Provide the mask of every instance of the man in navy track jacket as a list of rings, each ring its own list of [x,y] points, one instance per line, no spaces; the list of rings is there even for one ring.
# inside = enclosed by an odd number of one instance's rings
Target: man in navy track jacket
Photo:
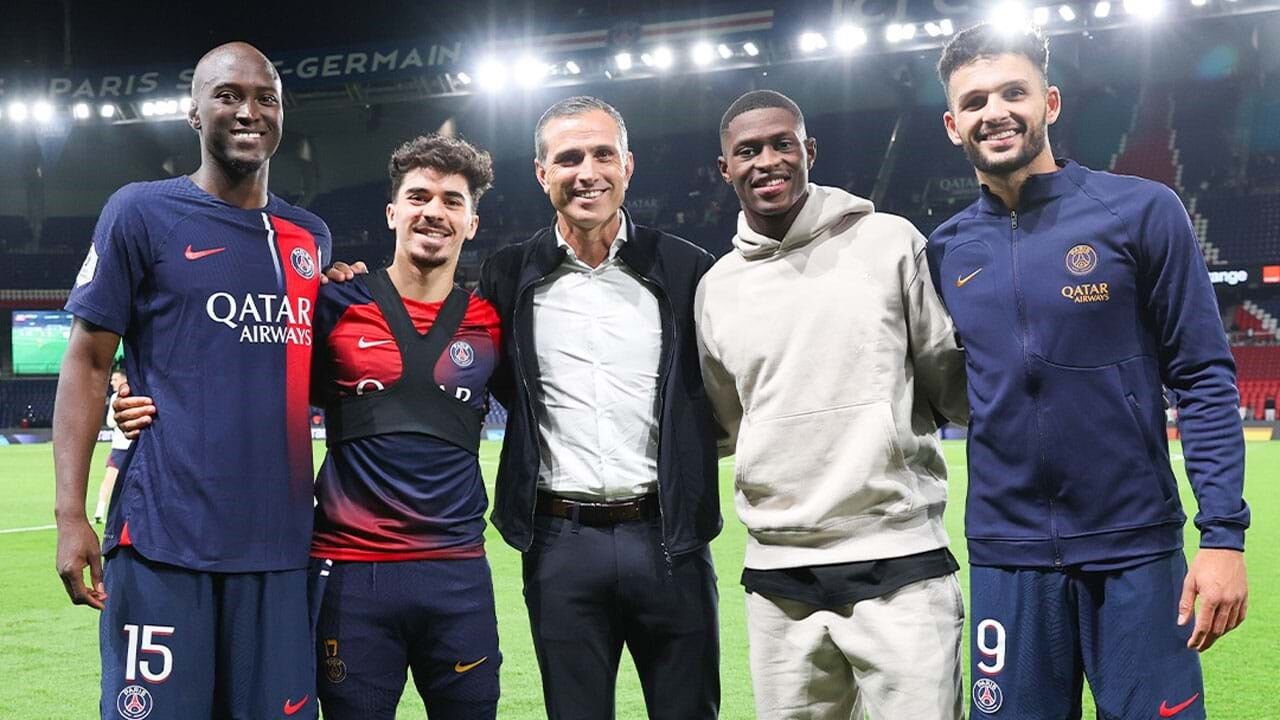
[[[1250,515],[1243,498],[1244,453],[1234,366],[1202,257],[1186,212],[1173,190],[1152,181],[1093,171],[1052,155],[1046,132],[1062,110],[1059,89],[1047,84],[1047,41],[1037,29],[1004,34],[986,24],[959,33],[943,52],[938,74],[947,92],[946,130],[975,166],[982,197],[933,233],[928,250],[932,273],[966,351],[971,409],[966,527],[971,564],[972,716],[1079,719],[1083,677],[1087,677],[1102,718],[1206,717],[1198,654],[1243,620],[1248,599],[1243,546]],[[1184,516],[1165,435],[1165,391],[1178,408],[1186,467],[1199,507],[1200,548],[1189,570],[1182,552]]]

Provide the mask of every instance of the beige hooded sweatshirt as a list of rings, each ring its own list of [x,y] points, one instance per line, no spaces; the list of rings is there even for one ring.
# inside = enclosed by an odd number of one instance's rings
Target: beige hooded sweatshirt
[[[968,419],[963,355],[955,343],[953,326],[933,286],[925,257],[925,239],[905,218],[874,212],[872,203],[837,188],[808,185],[808,200],[781,242],[753,232],[740,213],[734,251],[719,260],[699,283],[695,313],[705,387],[725,436],[722,454],[736,453],[735,499],[738,515],[749,531],[745,567],[763,570],[901,557],[947,546],[942,516],[946,498],[946,466],[936,434],[935,412],[960,423]]]

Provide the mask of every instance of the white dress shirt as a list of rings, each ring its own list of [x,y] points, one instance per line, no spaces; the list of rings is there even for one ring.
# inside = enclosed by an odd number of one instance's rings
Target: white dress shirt
[[[536,392],[540,456],[539,489],[565,497],[587,501],[621,501],[657,491],[658,377],[661,349],[661,324],[657,298],[641,278],[617,258],[618,250],[627,240],[624,220],[604,262],[594,269],[579,259],[556,227],[556,238],[565,255],[560,265],[535,288],[533,300],[534,342],[539,369]]]

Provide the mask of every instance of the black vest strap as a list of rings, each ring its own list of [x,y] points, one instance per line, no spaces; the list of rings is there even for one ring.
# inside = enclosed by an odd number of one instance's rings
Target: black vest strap
[[[477,454],[483,425],[483,413],[440,389],[434,378],[434,366],[450,344],[465,315],[470,294],[456,286],[444,302],[433,324],[425,335],[417,332],[400,296],[384,268],[366,275],[365,282],[389,327],[399,349],[403,367],[401,378],[385,390],[339,398],[326,406],[326,433],[328,446],[363,437],[404,432],[430,435]]]

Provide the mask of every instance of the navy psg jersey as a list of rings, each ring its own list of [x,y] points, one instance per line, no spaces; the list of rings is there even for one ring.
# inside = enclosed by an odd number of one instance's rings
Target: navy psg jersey
[[[353,439],[331,446],[316,481],[316,514],[313,556],[348,561],[386,561],[483,556],[484,513],[488,505],[478,460],[470,451],[438,438],[420,433],[398,432]],[[318,405],[337,397],[378,392],[394,386],[404,370],[398,345],[362,276],[350,282],[328,284],[321,289],[316,316],[317,347],[314,372]],[[472,295],[461,324],[432,369],[434,382],[448,395],[481,411],[485,408],[487,383],[496,365],[500,330],[496,310],[486,301]],[[402,299],[417,332],[427,333],[443,304]]]
[[[104,552],[127,543],[149,559],[201,571],[240,572],[305,568],[312,525],[313,469],[308,417],[313,324],[320,273],[330,254],[330,235],[321,219],[272,195],[263,209],[248,210],[229,205],[182,178],[127,185],[110,198],[99,219],[90,250],[65,307],[76,316],[124,337],[125,365],[133,394],[154,397],[158,411],[154,424],[142,433],[121,473],[104,538]]]

